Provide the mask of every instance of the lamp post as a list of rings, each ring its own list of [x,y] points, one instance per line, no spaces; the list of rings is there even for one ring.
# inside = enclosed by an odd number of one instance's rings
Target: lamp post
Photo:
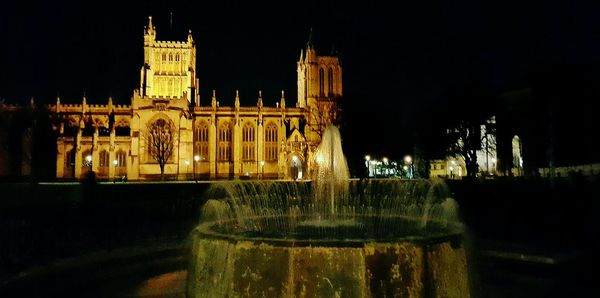
[[[88,167],[88,171],[91,171],[92,167],[92,155],[88,155],[85,157],[86,163],[86,164]]]
[[[195,182],[197,182],[196,170],[198,162],[199,162],[201,158],[200,159],[200,155],[196,154],[194,157],[194,161],[195,161],[193,169],[194,174],[193,172],[193,174]]]
[[[113,183],[116,183],[117,172],[118,160],[116,159],[114,160],[113,161],[114,170],[113,179]]]
[[[370,177],[370,155],[366,155],[365,157],[367,168],[367,178]]]
[[[260,161],[261,169],[261,180],[264,179],[264,164],[265,164],[264,160],[262,160]]]
[[[385,171],[385,176],[386,178],[389,177],[388,168],[388,159],[387,157],[383,157],[383,159],[382,159]]]
[[[406,155],[404,158],[405,163],[408,164],[410,170],[409,174],[410,173],[409,177],[411,180],[414,176],[414,169],[412,157],[410,155]]]

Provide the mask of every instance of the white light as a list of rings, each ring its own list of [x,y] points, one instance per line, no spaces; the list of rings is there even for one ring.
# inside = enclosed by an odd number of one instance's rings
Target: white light
[[[492,163],[496,163],[497,161],[497,159],[495,158],[493,158],[491,159]]]
[[[114,167],[115,166],[119,165],[118,164],[118,160],[114,159],[116,160],[113,160]]]
[[[87,155],[86,158],[85,158],[88,163],[92,161],[92,156],[91,155]]]
[[[293,156],[292,158],[294,162],[297,162],[298,161],[298,157],[297,156]]]
[[[411,163],[412,161],[412,157],[410,155],[406,155],[404,158],[404,161],[407,163]]]
[[[324,156],[320,153],[319,152],[316,156],[316,160],[318,164],[323,164],[325,160]]]
[[[404,165],[406,166],[403,166],[403,168],[406,172],[408,170],[408,166]]]
[[[383,163],[386,164],[388,163],[388,160],[385,156],[383,159]]]
[[[187,166],[190,164],[189,160],[185,160],[186,167]]]
[[[454,167],[451,166],[449,169],[451,170],[449,171],[454,171]]]
[[[194,158],[194,159],[197,163],[200,159],[200,155],[195,155]]]
[[[454,160],[452,160],[451,163],[452,165],[456,165],[456,161]]]
[[[366,155],[365,158],[366,161],[369,161],[370,159],[370,155]]]
[[[260,162],[261,166],[264,166],[265,162],[266,161],[262,160]]]

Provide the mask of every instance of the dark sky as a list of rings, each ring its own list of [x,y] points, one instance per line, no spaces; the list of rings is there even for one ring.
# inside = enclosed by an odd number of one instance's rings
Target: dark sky
[[[441,104],[452,87],[468,81],[481,81],[498,92],[525,82],[532,68],[539,65],[599,65],[600,58],[600,1],[401,1],[385,2],[363,1],[222,1],[107,1],[84,3],[80,1],[17,2],[0,4],[0,97],[10,102],[24,102],[34,95],[37,101],[52,102],[59,93],[63,102],[80,102],[84,90],[89,102],[104,103],[110,94],[120,103],[128,103],[133,89],[138,87],[142,54],[143,29],[149,14],[154,17],[159,39],[174,37],[184,40],[188,29],[192,29],[197,48],[197,73],[200,80],[201,104],[207,104],[211,90],[215,88],[222,104],[232,104],[235,88],[240,90],[242,104],[255,105],[257,90],[262,89],[265,105],[274,105],[280,90],[286,90],[288,104],[296,102],[296,62],[312,26],[315,45],[319,53],[339,52],[344,66],[344,92],[350,123],[367,123],[348,138],[357,147],[356,152],[384,152],[380,148],[387,147],[389,156],[401,156],[411,148],[410,133],[425,108]],[[173,30],[169,29],[169,14],[173,11]]]

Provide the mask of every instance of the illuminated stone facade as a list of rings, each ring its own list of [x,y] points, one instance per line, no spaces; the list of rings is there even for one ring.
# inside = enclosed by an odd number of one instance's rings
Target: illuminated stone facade
[[[110,98],[107,105],[89,105],[84,96],[82,104],[70,105],[61,104],[59,99],[49,108],[60,121],[57,143],[56,174],[57,178],[80,178],[93,170],[99,178],[112,179],[125,176],[133,180],[157,179],[161,174],[159,164],[150,154],[148,125],[160,119],[169,120],[176,126],[174,150],[164,167],[164,175],[172,179],[252,177],[250,178],[309,178],[314,163],[313,154],[325,125],[334,121],[337,116],[337,103],[342,95],[342,70],[338,58],[333,56],[318,56],[310,42],[301,53],[297,64],[298,80],[298,101],[295,107],[287,107],[284,92],[275,107],[263,106],[262,94],[258,91],[256,107],[240,107],[239,92],[235,91],[234,107],[220,106],[215,90],[208,106],[199,105],[197,90],[200,83],[196,77],[196,50],[191,30],[186,41],[156,41],[156,30],[150,17],[144,32],[144,63],[140,72],[140,89],[134,90],[130,105],[114,105]]]

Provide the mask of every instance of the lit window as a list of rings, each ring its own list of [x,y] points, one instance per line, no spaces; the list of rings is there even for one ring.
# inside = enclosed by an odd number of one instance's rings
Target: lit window
[[[207,160],[209,156],[208,124],[204,121],[200,121],[197,125],[194,131],[194,136],[195,146],[194,155],[199,155],[202,160]]]
[[[277,161],[278,157],[278,135],[277,130],[278,132],[277,126],[272,122],[267,125],[265,132],[265,159],[269,161]]]
[[[228,123],[226,122],[219,127],[218,134],[218,153],[217,153],[219,161],[231,161],[231,129]]]
[[[251,161],[255,160],[255,129],[251,122],[246,122],[242,129],[242,160],[247,161]]]

